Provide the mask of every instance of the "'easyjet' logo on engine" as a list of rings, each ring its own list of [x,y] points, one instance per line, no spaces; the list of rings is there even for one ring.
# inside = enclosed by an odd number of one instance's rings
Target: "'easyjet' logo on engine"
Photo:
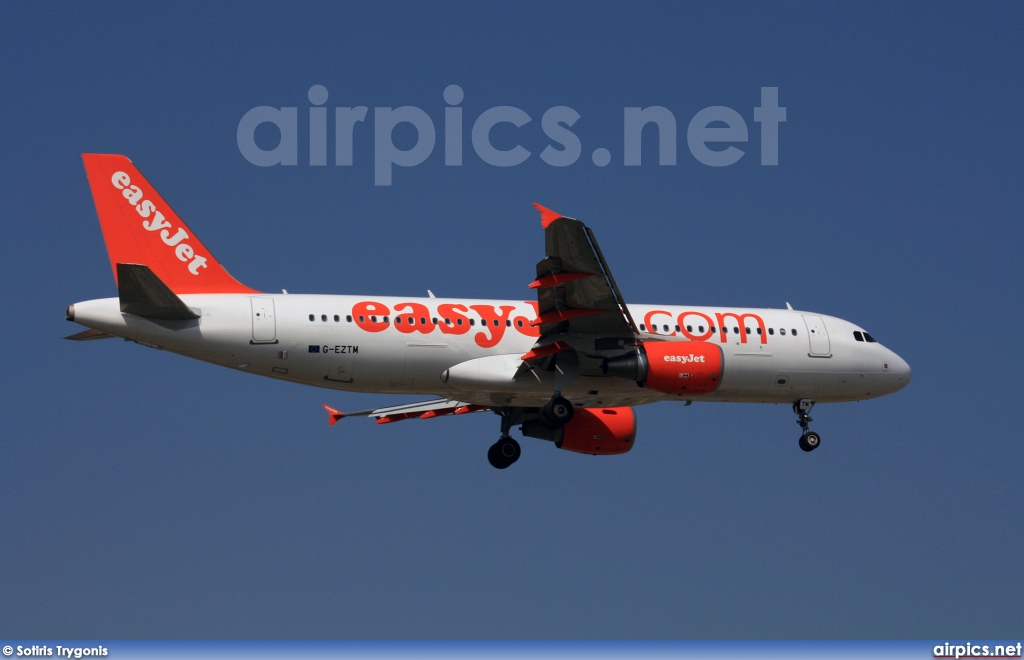
[[[701,355],[699,356],[692,354],[687,355],[667,355],[663,358],[665,362],[692,363],[698,362],[703,363],[705,362],[705,356]]]
[[[143,228],[150,232],[158,232],[163,243],[174,249],[174,254],[179,261],[188,262],[188,271],[194,275],[199,275],[199,268],[206,268],[207,258],[196,254],[194,248],[184,241],[190,238],[184,228],[180,227],[172,234],[172,225],[158,209],[151,200],[143,199],[144,195],[139,187],[131,184],[131,180],[128,174],[122,171],[113,173],[111,180],[114,187],[122,192],[124,198],[133,206],[140,217],[144,219],[142,223]]]

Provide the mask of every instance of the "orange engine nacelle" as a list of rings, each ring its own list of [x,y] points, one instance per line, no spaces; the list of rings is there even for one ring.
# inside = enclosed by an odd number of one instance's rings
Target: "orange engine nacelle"
[[[643,347],[647,355],[648,371],[644,387],[666,393],[685,395],[699,395],[713,393],[720,384],[723,365],[723,352],[719,345],[706,342],[687,341],[689,342],[661,342],[645,343]]]
[[[606,374],[635,380],[640,386],[657,391],[681,396],[710,394],[717,389],[721,381],[723,366],[723,353],[720,345],[699,341],[667,341],[663,342],[644,342],[634,352],[606,360],[603,369]]]
[[[576,408],[572,419],[563,427],[561,440],[556,442],[556,446],[562,449],[585,454],[602,455],[621,454],[627,452],[632,448],[636,432],[636,417],[631,407],[617,407],[615,408]]]

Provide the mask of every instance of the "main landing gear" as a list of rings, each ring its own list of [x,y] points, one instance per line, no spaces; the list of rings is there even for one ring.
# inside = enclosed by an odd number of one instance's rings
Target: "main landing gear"
[[[564,427],[573,418],[574,412],[573,406],[571,402],[561,396],[559,392],[555,392],[553,398],[546,404],[542,410],[542,416],[543,420],[548,427],[554,430]]]
[[[537,419],[538,409],[532,408],[527,415],[525,409],[508,407],[495,410],[501,417],[501,437],[488,450],[487,456],[490,464],[497,469],[506,469],[519,459],[521,452],[520,444],[510,436],[509,431],[514,424],[521,424],[525,421]],[[538,412],[541,424],[553,433],[570,422],[574,414],[573,404],[556,391],[551,400]],[[535,435],[531,433],[531,437],[546,437],[546,435]]]
[[[521,454],[520,444],[508,434],[515,420],[512,411],[504,408],[500,413],[501,417],[501,438],[489,448],[487,455],[489,463],[496,469],[504,469],[510,466],[518,460]]]
[[[490,464],[495,468],[500,469],[504,469],[510,466],[517,461],[521,454],[521,449],[519,443],[513,438],[504,434],[498,441],[489,448],[487,456]]]
[[[813,421],[809,414],[811,409],[813,408],[814,402],[808,399],[802,399],[793,404],[793,409],[798,418],[797,422],[803,432],[799,440],[799,446],[804,452],[809,452],[815,449],[820,445],[821,439],[818,433],[809,430],[809,422]]]

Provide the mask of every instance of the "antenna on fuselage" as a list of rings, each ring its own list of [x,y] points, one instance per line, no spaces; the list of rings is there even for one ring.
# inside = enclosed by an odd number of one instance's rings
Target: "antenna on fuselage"
[[[787,309],[791,311],[793,311],[793,308],[789,302],[787,300],[786,305]]]

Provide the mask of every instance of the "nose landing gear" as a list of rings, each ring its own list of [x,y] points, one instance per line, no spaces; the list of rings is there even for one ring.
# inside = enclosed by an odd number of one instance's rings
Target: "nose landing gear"
[[[799,440],[799,446],[803,451],[808,452],[812,451],[820,445],[821,440],[820,435],[815,432],[809,430],[809,422],[813,421],[809,414],[811,409],[813,408],[814,402],[808,399],[802,399],[793,404],[794,413],[798,416],[797,422],[803,432]]]

